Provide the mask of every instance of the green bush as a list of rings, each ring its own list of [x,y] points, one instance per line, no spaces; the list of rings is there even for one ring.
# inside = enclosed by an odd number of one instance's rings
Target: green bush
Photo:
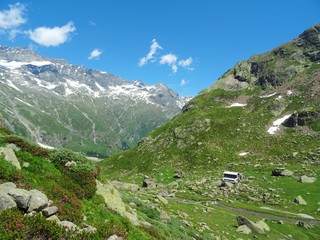
[[[15,136],[13,135],[9,135],[11,136],[7,136],[4,138],[6,142],[11,143],[13,143],[20,148],[25,151],[33,154],[37,156],[48,158],[48,150],[36,145],[34,145],[30,143],[26,140],[20,137]]]
[[[94,165],[83,155],[79,153],[76,153],[70,150],[64,149],[60,149],[58,150],[52,151],[49,155],[49,159],[55,163],[57,164],[64,165],[68,162],[71,162],[73,161],[77,164],[72,166],[71,165],[70,169],[76,172],[87,172],[94,173],[96,169]]]
[[[93,163],[88,160],[84,155],[65,149],[61,149],[53,151],[49,154],[49,158],[52,162],[56,164],[65,177],[69,178],[74,184],[69,184],[68,190],[74,193],[79,198],[91,198],[94,194],[96,190],[96,185],[95,178],[97,174],[97,170]],[[69,167],[65,167],[65,163],[74,161],[76,164]]]

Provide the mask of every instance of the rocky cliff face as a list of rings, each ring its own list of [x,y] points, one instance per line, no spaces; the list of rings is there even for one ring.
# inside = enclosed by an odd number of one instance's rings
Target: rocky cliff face
[[[182,107],[190,98],[180,96],[163,84],[149,86],[139,81],[128,82],[112,74],[69,64],[61,59],[51,59],[40,55],[28,49],[22,48],[16,48],[0,47],[0,96],[1,104],[0,113],[3,119],[4,125],[14,132],[30,138],[40,143],[56,147],[63,147],[85,152],[90,155],[108,155],[121,150],[127,149],[133,146],[146,134],[179,113]]]
[[[264,89],[273,88],[280,86],[288,82],[301,73],[316,66],[320,61],[320,23],[306,30],[295,39],[278,47],[267,53],[253,56],[247,60],[237,63],[235,67],[226,72],[217,82],[212,85],[209,89],[214,89],[221,88],[229,90],[234,90],[251,88],[256,86],[260,86]]]

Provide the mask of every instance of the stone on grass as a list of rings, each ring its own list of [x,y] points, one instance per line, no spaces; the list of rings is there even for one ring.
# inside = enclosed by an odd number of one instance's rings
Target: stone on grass
[[[298,196],[294,199],[294,202],[300,205],[307,205],[307,203],[300,195]]]
[[[260,220],[255,223],[257,227],[261,228],[262,229],[266,232],[269,232],[270,231],[270,227],[267,225],[265,221],[261,220]]]
[[[242,225],[238,227],[236,231],[243,234],[250,234],[252,232],[250,228],[249,227],[245,225]]]
[[[46,195],[41,192],[42,191],[36,190],[30,190],[29,192],[31,196],[29,201],[28,203],[28,207],[27,212],[38,211],[39,211],[47,207],[49,201]]]
[[[178,179],[183,178],[184,174],[182,170],[175,170],[175,172],[173,178],[177,178]]]
[[[168,203],[168,202],[165,198],[160,195],[157,195],[157,199],[159,199],[162,204],[167,205]]]
[[[13,198],[6,194],[0,193],[0,211],[3,210],[11,208],[17,207],[17,205],[15,201],[14,202]]]
[[[16,184],[15,184],[11,182],[8,182],[0,184],[0,193],[6,194],[11,190],[9,189],[13,189],[16,188]]]
[[[282,170],[280,174],[280,176],[292,176],[293,174],[293,172],[289,170],[285,169],[286,170]]]
[[[58,208],[59,207],[53,206],[51,207],[47,207],[42,210],[42,215],[46,217],[49,217],[55,214],[56,212],[57,214]]]
[[[0,154],[2,154],[6,157],[3,158],[10,163],[18,169],[20,170],[21,168],[20,162],[18,160],[13,150],[14,149],[4,147],[0,147]]]
[[[97,231],[97,228],[94,227],[89,225],[85,225],[87,226],[82,229],[82,230],[89,233],[93,233]]]
[[[164,221],[168,221],[172,219],[171,218],[167,213],[168,212],[162,211],[160,214],[160,219]]]
[[[301,176],[300,178],[300,182],[303,183],[313,183],[317,180],[316,179],[315,177],[310,177],[303,175],[305,176]]]
[[[23,210],[27,210],[28,209],[28,205],[31,195],[28,190],[13,188],[15,189],[10,189],[10,192],[9,190],[8,195],[12,197],[16,203],[18,207],[19,208]]]
[[[298,221],[297,223],[296,221],[296,225],[299,227],[306,229],[310,229],[313,227],[311,225],[307,223],[302,221]]]
[[[51,221],[58,223],[60,223],[60,222],[59,218],[55,215],[53,215],[47,218],[46,219],[46,220]]]
[[[61,221],[59,224],[64,228],[70,230],[75,230],[77,229],[77,225],[69,221]]]
[[[244,226],[246,226],[254,233],[262,234],[265,233],[264,227],[265,228],[266,228],[265,226],[257,225],[257,224],[242,216],[237,216],[237,220],[238,226],[246,225]]]

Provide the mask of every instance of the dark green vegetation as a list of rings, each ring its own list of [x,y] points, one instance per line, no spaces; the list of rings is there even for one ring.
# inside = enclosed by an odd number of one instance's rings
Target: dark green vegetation
[[[4,157],[0,154],[0,184],[8,181],[13,182],[21,189],[38,189],[48,196],[58,208],[58,216],[60,220],[71,221],[81,228],[88,224],[98,229],[93,233],[76,230],[67,230],[56,223],[48,220],[40,214],[32,216],[27,216],[20,210],[14,208],[0,211],[0,239],[108,239],[111,235],[116,235],[125,239],[187,239],[191,236],[196,236],[196,230],[181,228],[182,222],[174,218],[167,224],[160,219],[160,212],[153,204],[137,197],[123,193],[123,199],[126,204],[134,204],[140,221],[147,221],[153,225],[147,226],[134,226],[131,222],[114,211],[110,210],[101,196],[95,194],[96,186],[95,179],[98,173],[98,169],[82,155],[68,150],[48,150],[40,148],[36,145],[17,136],[10,135],[10,131],[0,128],[0,147],[5,146],[9,143],[13,143],[21,149],[14,151],[21,165],[28,162],[28,165],[19,170],[3,159]],[[65,167],[66,162],[76,161],[76,166]]]
[[[320,176],[320,134],[319,130],[320,96],[320,24],[307,30],[296,39],[264,54],[253,56],[248,60],[239,63],[219,79],[214,85],[192,100],[184,107],[183,112],[171,121],[155,130],[141,141],[138,146],[128,151],[115,155],[100,163],[101,179],[111,178],[123,181],[141,183],[144,175],[154,178],[165,189],[171,193],[174,181],[174,170],[184,171],[184,177],[176,183],[175,195],[186,199],[207,200],[217,200],[228,205],[286,216],[300,218],[298,213],[308,214],[319,220],[320,196],[319,188]],[[298,239],[316,239],[320,237],[319,227],[306,231],[292,225],[280,226],[275,224],[275,236],[279,236],[282,231],[286,236],[291,234]],[[246,179],[232,189],[224,189],[219,187],[223,170],[232,170],[244,173]],[[291,114],[291,118],[284,122],[273,135],[268,132],[274,121]],[[274,168],[284,168],[292,171],[292,176],[278,177],[270,176]],[[317,178],[316,183],[302,183],[298,180],[304,175]],[[300,194],[307,202],[307,206],[298,205],[292,201]],[[229,107],[235,103],[244,104],[237,107]],[[230,227],[231,218],[227,215]],[[220,225],[220,219],[215,222]],[[178,208],[176,203],[174,208]]]

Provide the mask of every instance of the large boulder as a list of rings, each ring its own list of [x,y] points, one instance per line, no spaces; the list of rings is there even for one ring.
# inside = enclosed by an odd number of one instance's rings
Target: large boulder
[[[103,197],[108,208],[118,213],[122,216],[128,219],[132,224],[136,226],[141,225],[141,223],[138,219],[137,213],[129,206],[125,204],[122,200],[120,192],[116,189],[113,186],[110,182],[104,183],[104,184],[97,180],[96,179],[97,187],[96,194],[101,196]]]
[[[261,234],[265,233],[265,229],[267,229],[267,227],[266,226],[261,224],[257,224],[242,216],[237,216],[236,219],[237,219],[238,227],[244,225],[248,227],[252,232],[253,233]]]
[[[38,211],[39,211],[47,207],[49,201],[46,195],[41,192],[42,191],[36,190],[30,190],[29,192],[31,196],[29,201],[28,203],[28,207],[27,212]]]
[[[298,196],[294,199],[294,202],[300,205],[307,205],[307,203],[300,195]]]
[[[303,183],[313,183],[317,180],[316,179],[315,177],[309,177],[304,175],[300,177],[300,182]]]
[[[46,217],[49,217],[55,214],[56,212],[57,214],[58,208],[59,207],[53,206],[49,207],[47,207],[42,210],[42,215]]]
[[[6,194],[0,193],[0,211],[3,210],[11,208],[17,207],[17,205],[15,201],[14,202],[13,198]]]
[[[252,232],[250,228],[249,227],[245,225],[241,225],[240,227],[239,225],[236,231],[243,234],[250,234]]]
[[[18,169],[20,170],[21,168],[20,162],[18,160],[13,150],[14,149],[3,147],[1,147],[0,150],[0,154],[3,154],[5,156],[4,159],[9,162]]]
[[[10,182],[8,182],[0,184],[0,193],[6,194],[12,189],[16,188],[16,185],[14,183]]]
[[[31,197],[31,193],[30,195],[29,191],[23,189],[13,188],[15,189],[10,189],[10,191],[8,193],[9,197],[10,195],[16,203],[18,207],[19,208],[23,210],[27,210],[28,208],[28,204]]]
[[[142,184],[142,187],[147,188],[153,188],[157,187],[157,184],[155,179],[152,179],[147,176],[145,176]]]

